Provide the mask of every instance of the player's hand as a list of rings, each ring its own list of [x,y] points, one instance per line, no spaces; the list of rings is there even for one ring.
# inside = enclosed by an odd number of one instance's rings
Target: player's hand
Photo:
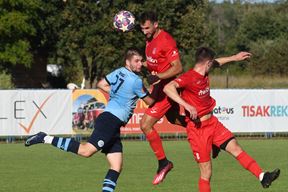
[[[155,74],[150,74],[147,76],[147,80],[150,85],[154,85],[160,82],[161,79]]]
[[[192,119],[193,120],[197,119],[198,116],[196,108],[192,106],[187,104],[187,105],[184,106],[185,110],[189,112],[191,120]]]
[[[234,60],[237,61],[242,61],[248,59],[252,56],[252,54],[248,52],[239,52],[238,54],[234,55]]]

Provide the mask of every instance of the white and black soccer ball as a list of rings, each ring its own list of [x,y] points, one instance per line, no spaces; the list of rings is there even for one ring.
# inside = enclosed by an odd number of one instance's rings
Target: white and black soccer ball
[[[114,27],[118,30],[123,32],[127,32],[132,30],[134,28],[135,24],[135,18],[133,14],[129,11],[123,10],[119,12],[114,16],[113,23]]]

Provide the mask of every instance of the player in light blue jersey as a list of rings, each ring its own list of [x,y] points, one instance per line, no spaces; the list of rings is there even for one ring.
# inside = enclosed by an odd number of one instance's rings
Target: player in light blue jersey
[[[109,74],[105,77],[105,81],[108,82],[111,87],[110,94],[110,99],[105,109],[107,111],[113,114],[117,117],[124,122],[128,122],[133,113],[133,111],[136,106],[136,101],[140,98],[145,98],[148,92],[146,90],[143,85],[143,83],[139,76],[132,72],[126,67],[123,67],[116,70]]]
[[[102,192],[114,192],[122,167],[123,157],[122,145],[120,137],[120,128],[127,123],[132,115],[138,99],[141,98],[145,103],[149,105],[153,104],[154,100],[150,97],[148,92],[144,86],[142,81],[137,74],[141,70],[142,64],[142,57],[139,51],[135,49],[127,49],[125,56],[125,67],[118,68],[109,74],[103,79],[98,82],[97,86],[101,89],[109,93],[110,93],[110,99],[104,112],[99,115],[94,124],[94,130],[87,143],[80,143],[71,138],[65,138],[47,135],[46,133],[40,132],[27,138],[24,146],[29,146],[40,143],[50,144],[65,151],[69,151],[84,157],[90,157],[97,152],[100,151],[105,154],[110,165],[110,167],[103,182]]]

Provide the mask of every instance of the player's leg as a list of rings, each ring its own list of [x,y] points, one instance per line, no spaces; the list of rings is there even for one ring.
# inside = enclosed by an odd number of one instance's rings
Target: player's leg
[[[106,157],[110,165],[110,168],[107,173],[103,182],[103,185],[102,192],[112,192],[115,190],[117,183],[118,178],[121,172],[122,168],[123,157],[121,152],[117,152],[115,153],[108,153]]]
[[[240,146],[237,141],[234,137],[232,133],[217,120],[219,124],[217,124],[213,141],[216,145],[220,146],[220,148],[226,151],[236,158],[236,159],[242,166],[243,167],[254,175],[260,180],[262,185],[264,188],[268,188],[274,180],[278,177],[280,173],[280,169],[277,169],[272,172],[263,172],[262,169],[255,160],[246,153]]]
[[[210,154],[212,149],[212,140],[214,131],[213,126],[213,124],[211,128],[210,123],[208,119],[207,121],[194,123],[195,122],[189,122],[187,126],[187,133],[188,141],[192,150],[195,161],[197,162],[200,170],[200,175],[198,183],[199,192],[211,192],[210,181],[212,173],[212,167]]]
[[[104,153],[109,163],[110,167],[107,173],[103,182],[102,192],[112,192],[115,190],[117,183],[118,178],[121,172],[123,163],[123,148],[122,143],[120,137],[120,127],[119,130],[113,137],[107,145],[102,149],[102,153]]]
[[[153,127],[159,119],[146,114],[144,114],[140,122],[140,127],[142,131],[145,135],[147,140],[148,140],[151,147],[154,152],[154,153],[158,160],[160,160],[166,158],[162,144],[161,138],[160,137],[157,131]]]
[[[60,149],[64,151],[71,152],[80,155],[80,156],[89,157],[94,154],[97,150],[94,146],[89,143],[83,144],[81,144],[77,141],[72,138],[70,138],[60,137],[47,135],[46,133],[40,132],[27,138],[27,140],[25,142],[25,146],[27,147],[32,145],[41,143],[50,144],[55,147]]]
[[[229,141],[225,149],[226,151],[236,158],[236,159],[242,166],[243,167],[254,175],[260,180],[262,185],[264,188],[268,188],[272,183],[272,182],[278,178],[280,174],[280,170],[278,169],[273,170],[275,171],[269,172],[263,172],[262,168],[259,166],[257,162],[244,151],[242,149],[236,140],[237,139],[231,139],[233,140]]]
[[[199,192],[211,192],[210,181],[212,174],[212,165],[211,161],[207,161],[209,162],[198,163],[198,165],[200,169],[200,177],[198,183]]]
[[[155,155],[158,160],[158,167],[157,172],[154,178],[152,184],[156,185],[163,181],[168,172],[173,168],[173,163],[169,161],[166,157],[162,143],[162,141],[158,133],[157,132],[153,127],[159,119],[160,118],[153,117],[149,115],[145,114],[144,114],[141,120],[140,125],[141,129],[145,135]]]

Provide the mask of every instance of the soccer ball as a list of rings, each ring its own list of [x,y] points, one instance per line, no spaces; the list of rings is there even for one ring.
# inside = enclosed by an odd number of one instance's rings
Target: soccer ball
[[[135,23],[135,19],[134,15],[131,12],[123,10],[119,12],[114,16],[113,24],[116,29],[122,31],[122,32],[126,32],[131,31],[134,27]]]

